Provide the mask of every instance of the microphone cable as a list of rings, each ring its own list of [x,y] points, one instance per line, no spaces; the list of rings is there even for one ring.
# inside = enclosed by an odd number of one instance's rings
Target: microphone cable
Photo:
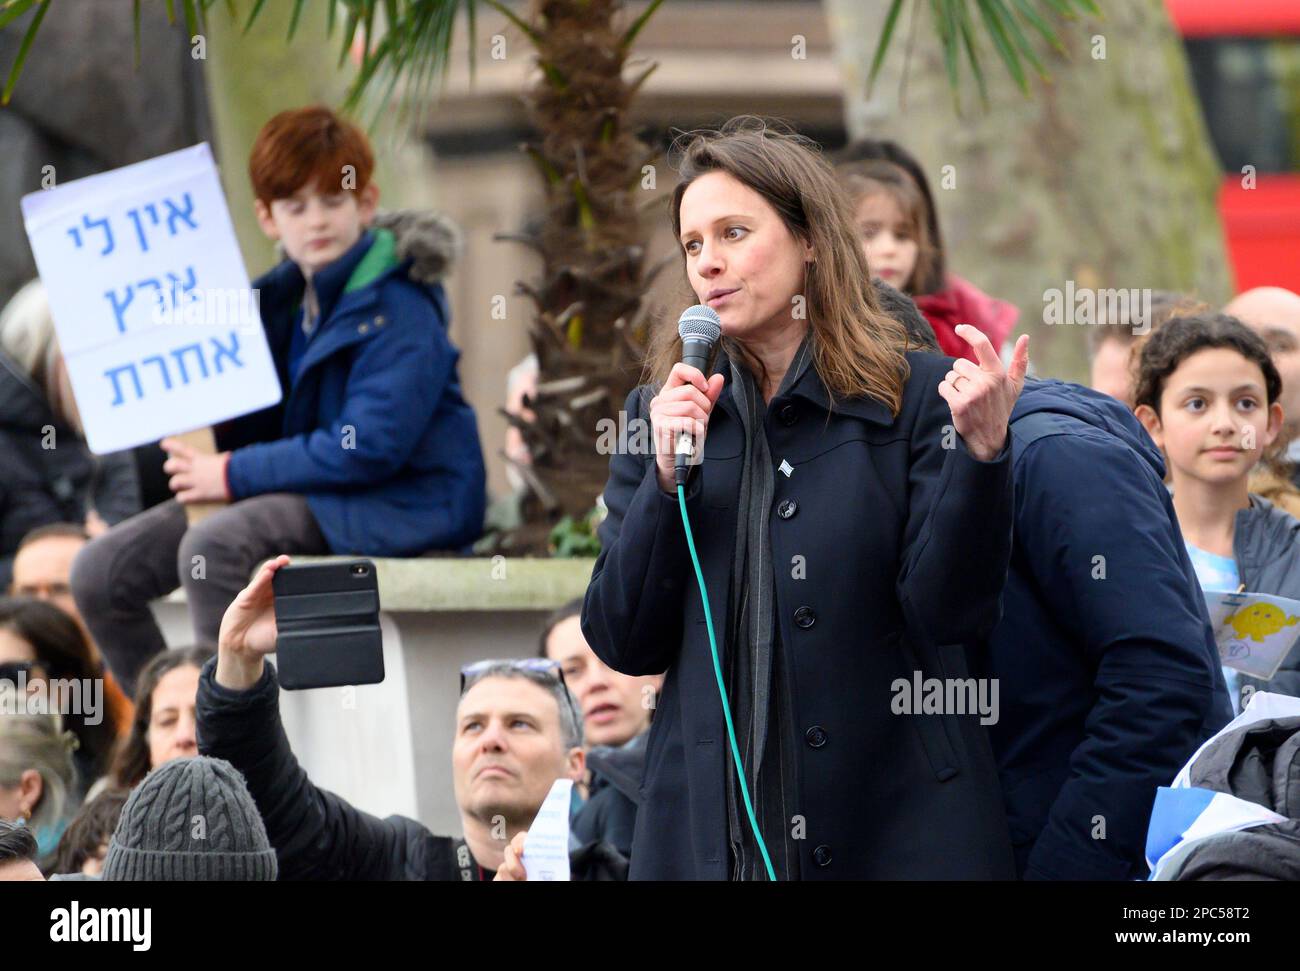
[[[775,883],[776,877],[766,845],[757,823],[738,746],[728,698],[721,669],[706,585],[695,547],[686,507],[684,483],[678,482],[676,486],[682,520],[688,545],[702,600],[714,671],[726,725],[732,757],[740,783],[741,791],[749,823],[765,865],[769,879]]]

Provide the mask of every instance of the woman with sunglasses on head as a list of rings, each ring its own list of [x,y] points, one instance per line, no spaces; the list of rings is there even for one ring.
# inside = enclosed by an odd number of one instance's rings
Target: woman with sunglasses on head
[[[670,211],[690,288],[721,320],[722,344],[706,374],[681,362],[681,341],[665,329],[646,363],[649,380],[626,401],[627,417],[650,421],[656,454],[612,456],[599,558],[585,598],[582,631],[601,660],[627,675],[668,672],[650,735],[632,854],[633,879],[1011,878],[1014,872],[995,768],[979,716],[912,712],[912,679],[965,679],[978,669],[982,643],[996,622],[1011,549],[1012,491],[1007,424],[1027,368],[1027,338],[1020,338],[1009,369],[975,328],[958,328],[979,362],[917,352],[900,320],[883,311],[863,256],[850,205],[830,167],[805,140],[745,117],[686,140]],[[679,494],[674,475],[676,438],[685,432],[702,455]],[[680,508],[684,501],[712,610],[706,618]]]
[[[105,690],[105,671],[78,624],[61,610],[46,602],[28,598],[0,598],[0,680],[13,685],[25,684],[28,692],[44,692],[45,706],[60,706],[65,726],[77,740],[73,759],[77,772],[77,782],[69,796],[72,805],[78,805],[92,785],[108,771],[118,734],[117,726],[125,720],[121,695]]]

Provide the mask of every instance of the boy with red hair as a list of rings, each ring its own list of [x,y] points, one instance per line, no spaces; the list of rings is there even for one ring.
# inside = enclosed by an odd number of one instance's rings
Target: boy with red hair
[[[279,553],[403,556],[466,548],[481,532],[485,502],[485,472],[474,413],[461,395],[445,293],[438,281],[453,256],[456,232],[443,221],[407,215],[379,226],[373,154],[364,133],[323,106],[278,113],[257,135],[249,166],[259,224],[285,251],[287,259],[253,284],[284,394],[280,405],[218,426],[216,455],[198,452],[176,439],[163,440],[174,499],[122,523],[84,549],[73,566],[72,586],[79,608],[115,674],[126,684],[165,644],[148,602],[184,584],[197,641],[215,644],[222,614],[260,560]],[[230,504],[193,527],[186,522],[185,504],[216,501]]]

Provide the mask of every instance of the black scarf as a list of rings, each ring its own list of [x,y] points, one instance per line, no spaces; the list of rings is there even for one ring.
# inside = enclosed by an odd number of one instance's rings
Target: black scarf
[[[728,685],[738,742],[756,818],[779,880],[798,879],[798,848],[792,837],[797,789],[793,710],[789,675],[774,611],[776,596],[769,528],[776,473],[766,434],[766,407],[753,374],[733,360],[731,390],[742,421],[745,441],[738,506],[737,534],[729,608]],[[767,880],[766,868],[751,827],[732,760],[728,757],[727,793],[729,838],[732,852],[733,880]],[[782,381],[778,397],[796,384],[812,362],[811,335],[804,339]]]

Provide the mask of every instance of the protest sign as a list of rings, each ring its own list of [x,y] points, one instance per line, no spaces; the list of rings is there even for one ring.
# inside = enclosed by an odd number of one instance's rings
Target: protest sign
[[[209,148],[206,143],[27,195],[22,200],[23,216],[90,448],[98,455],[131,447],[271,406],[280,400],[281,390]]]

